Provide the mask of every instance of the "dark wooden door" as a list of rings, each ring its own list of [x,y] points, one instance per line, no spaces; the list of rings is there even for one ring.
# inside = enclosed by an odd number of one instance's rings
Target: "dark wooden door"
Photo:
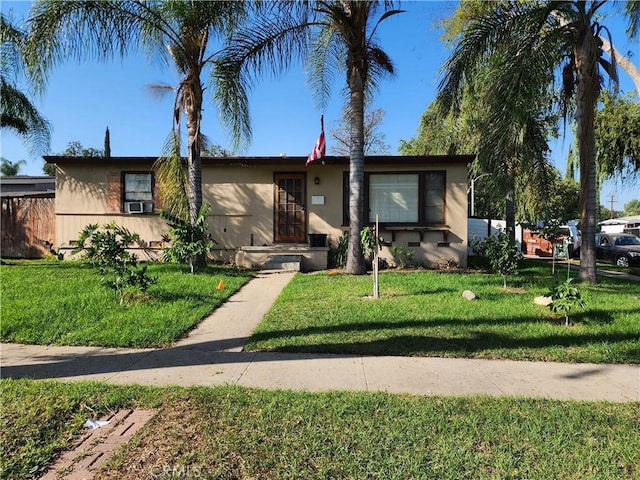
[[[275,175],[275,216],[274,220],[275,228],[275,242],[306,242],[306,210],[305,203],[306,199],[305,182],[305,173],[283,173]]]

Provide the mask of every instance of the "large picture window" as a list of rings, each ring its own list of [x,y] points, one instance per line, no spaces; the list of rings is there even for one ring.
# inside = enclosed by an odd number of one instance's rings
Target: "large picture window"
[[[369,201],[369,222],[375,222],[376,213],[379,217],[379,221],[385,223],[417,223],[419,219],[419,174],[370,174],[368,183]]]
[[[446,176],[444,171],[430,171],[428,172],[393,172],[365,173],[365,221],[373,223],[377,214],[381,223],[403,225],[443,225],[445,221],[445,206]],[[349,185],[348,172],[345,172],[343,178],[343,224],[348,226],[349,220],[348,202],[349,198]]]

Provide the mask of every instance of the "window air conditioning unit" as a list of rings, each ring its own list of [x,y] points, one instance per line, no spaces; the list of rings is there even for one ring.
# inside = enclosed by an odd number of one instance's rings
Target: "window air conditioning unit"
[[[126,212],[129,213],[143,213],[144,211],[144,207],[143,202],[126,202],[125,207]]]

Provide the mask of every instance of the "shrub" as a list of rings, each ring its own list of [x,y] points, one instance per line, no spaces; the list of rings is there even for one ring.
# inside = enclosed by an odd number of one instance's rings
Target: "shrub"
[[[142,245],[138,234],[132,233],[125,228],[117,225],[113,222],[100,228],[98,224],[89,224],[79,233],[78,246],[71,252],[76,253],[84,252],[84,256],[89,262],[99,268],[101,275],[101,282],[113,290],[120,304],[124,303],[126,291],[146,291],[151,284],[156,283],[157,279],[146,274],[147,266],[139,267],[136,255],[127,251],[128,245],[135,244]]]
[[[414,259],[415,251],[407,246],[392,246],[391,250],[398,265],[402,270],[408,265],[412,264]]]
[[[329,253],[329,265],[333,267],[342,268],[346,267],[349,236],[349,232],[344,232],[342,236],[338,240],[336,249],[331,249]],[[365,257],[369,257],[372,255],[375,245],[375,241],[372,227],[366,227],[360,231],[360,238],[362,250]],[[381,243],[381,238],[379,238],[377,242]]]
[[[347,259],[348,243],[349,236],[348,232],[344,232],[342,236],[338,239],[337,244],[335,249],[330,249],[329,256],[329,266],[331,267],[344,268],[346,264]]]
[[[498,233],[489,236],[482,240],[474,238],[471,243],[474,252],[478,253],[486,257],[493,271],[503,276],[503,287],[507,288],[507,277],[513,273],[518,267],[518,263],[522,256],[515,242],[510,239],[508,230],[499,229]]]
[[[557,313],[561,312],[565,317],[565,325],[568,325],[569,321],[569,312],[573,309],[578,307],[583,308],[585,306],[578,288],[571,283],[573,279],[567,279],[566,281],[557,285],[548,292],[548,296],[551,296],[552,302],[549,307],[553,313]]]
[[[184,219],[170,214],[164,211],[160,211],[161,218],[165,219],[170,227],[169,234],[171,245],[164,249],[163,256],[164,261],[176,263],[188,263],[191,273],[194,273],[196,260],[200,256],[204,256],[208,254],[215,244],[210,234],[207,233],[208,227],[206,220],[210,210],[209,205],[203,204],[200,209],[195,224],[191,225],[188,219]]]

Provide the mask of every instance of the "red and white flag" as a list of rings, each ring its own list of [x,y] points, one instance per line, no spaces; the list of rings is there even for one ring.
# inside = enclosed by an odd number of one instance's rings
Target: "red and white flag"
[[[326,154],[326,148],[324,132],[323,120],[323,116],[321,116],[321,131],[316,143],[304,166],[310,165],[313,162],[323,158]]]

